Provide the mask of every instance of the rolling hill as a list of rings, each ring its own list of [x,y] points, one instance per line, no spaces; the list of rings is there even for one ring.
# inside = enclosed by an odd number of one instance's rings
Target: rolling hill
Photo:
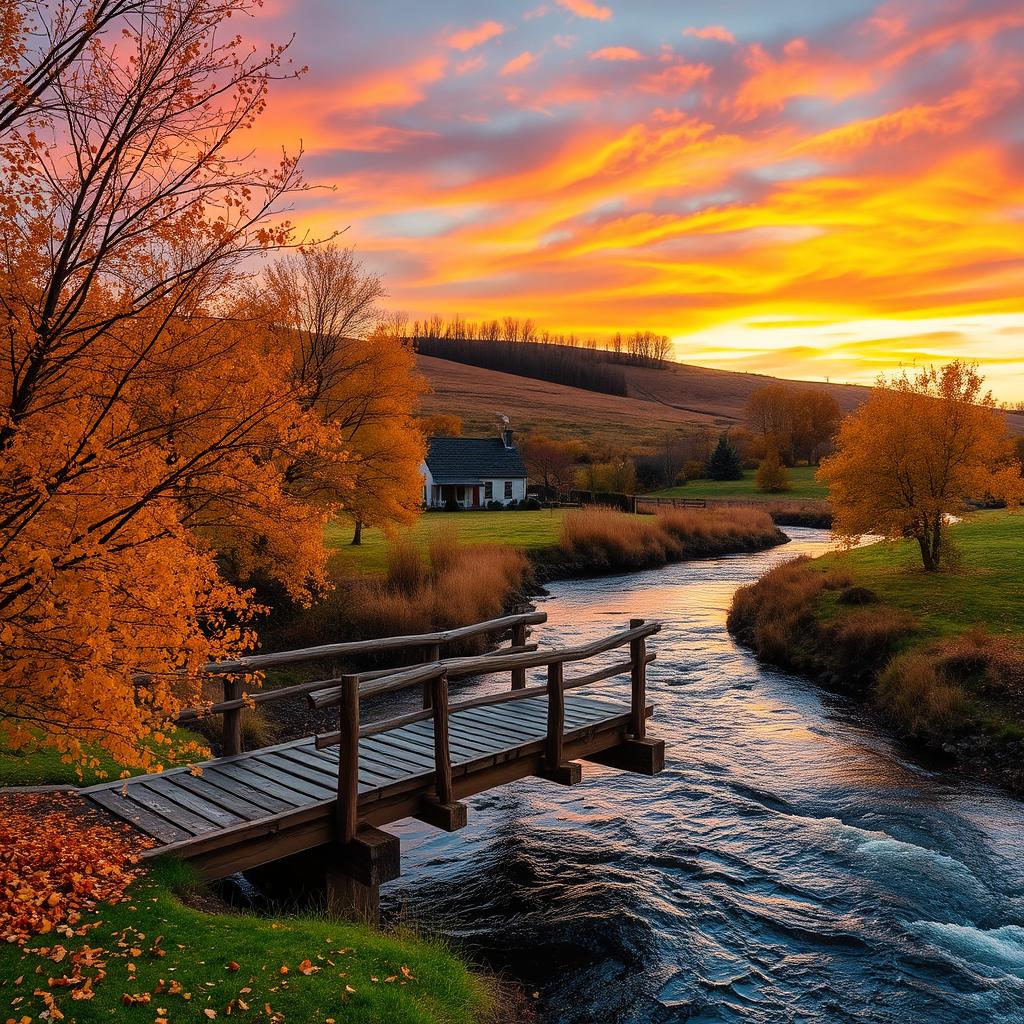
[[[660,368],[626,366],[628,397],[614,396],[471,366],[443,359],[417,355],[417,366],[431,387],[422,404],[424,413],[451,413],[462,417],[465,434],[491,433],[497,413],[509,415],[517,431],[538,430],[555,437],[592,438],[628,448],[643,449],[667,432],[683,426],[704,424],[719,430],[743,423],[743,408],[752,391],[768,383],[778,383],[780,378],[673,363]],[[831,392],[844,411],[853,410],[870,392],[862,386],[783,381],[798,386],[821,388]],[[1024,414],[1009,414],[1011,430],[1024,435]]]

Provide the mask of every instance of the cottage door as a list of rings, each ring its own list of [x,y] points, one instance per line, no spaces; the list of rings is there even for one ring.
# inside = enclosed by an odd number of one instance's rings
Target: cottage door
[[[474,485],[473,492],[473,507],[477,509],[480,505],[480,488],[478,485]]]

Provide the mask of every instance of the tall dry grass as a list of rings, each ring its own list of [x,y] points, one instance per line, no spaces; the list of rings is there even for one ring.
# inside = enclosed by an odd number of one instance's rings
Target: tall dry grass
[[[840,591],[840,603],[844,595],[852,591],[850,578],[844,573],[821,573],[810,568],[809,559],[802,557],[773,568],[754,583],[735,592],[728,618],[728,628],[765,662],[819,675],[846,687],[869,687],[902,640],[913,632],[916,624],[910,614],[882,605],[871,604],[846,610],[830,621],[823,621],[819,612],[819,600],[826,591]]]
[[[562,522],[559,550],[576,568],[597,571],[637,569],[688,558],[738,551],[759,550],[785,539],[766,512],[753,508],[717,509],[705,510],[667,509],[652,516],[638,516],[603,507],[590,507],[569,512]]]
[[[912,651],[894,657],[880,674],[874,699],[889,722],[910,737],[934,742],[948,739],[962,729],[968,721],[969,703],[965,690],[950,680],[934,655],[920,651]]]

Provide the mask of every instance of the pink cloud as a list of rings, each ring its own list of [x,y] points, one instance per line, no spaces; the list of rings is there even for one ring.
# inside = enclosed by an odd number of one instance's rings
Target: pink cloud
[[[535,58],[533,54],[529,51],[525,51],[508,61],[501,70],[501,76],[507,76],[516,74],[524,70],[534,62]]]
[[[461,62],[456,65],[455,70],[456,74],[460,76],[481,69],[485,64],[485,59],[481,56],[477,56]]]
[[[502,34],[505,30],[501,23],[492,20],[483,22],[472,28],[468,28],[457,31],[446,37],[445,41],[449,47],[462,51],[466,51]]]
[[[611,8],[598,5],[591,0],[556,0],[557,4],[579,17],[603,21],[609,19],[612,15]]]
[[[728,30],[722,26],[718,25],[712,25],[702,28],[689,28],[684,31],[684,35],[706,40],[711,40],[728,43],[735,43],[735,36]]]
[[[633,48],[622,46],[613,46],[600,49],[589,54],[590,60],[619,61],[636,61],[644,59],[643,55]]]

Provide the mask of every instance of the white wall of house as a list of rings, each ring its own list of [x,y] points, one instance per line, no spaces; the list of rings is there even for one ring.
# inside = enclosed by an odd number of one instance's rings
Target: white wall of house
[[[506,504],[512,501],[520,501],[526,498],[526,480],[522,478],[508,480],[503,478],[484,479],[484,492],[482,500],[484,504],[491,500],[499,501]],[[490,485],[490,494],[488,494],[488,485]]]
[[[421,463],[420,470],[423,480],[423,490],[422,495],[424,504],[429,506],[431,503],[431,496],[433,492],[433,477],[425,461]]]

